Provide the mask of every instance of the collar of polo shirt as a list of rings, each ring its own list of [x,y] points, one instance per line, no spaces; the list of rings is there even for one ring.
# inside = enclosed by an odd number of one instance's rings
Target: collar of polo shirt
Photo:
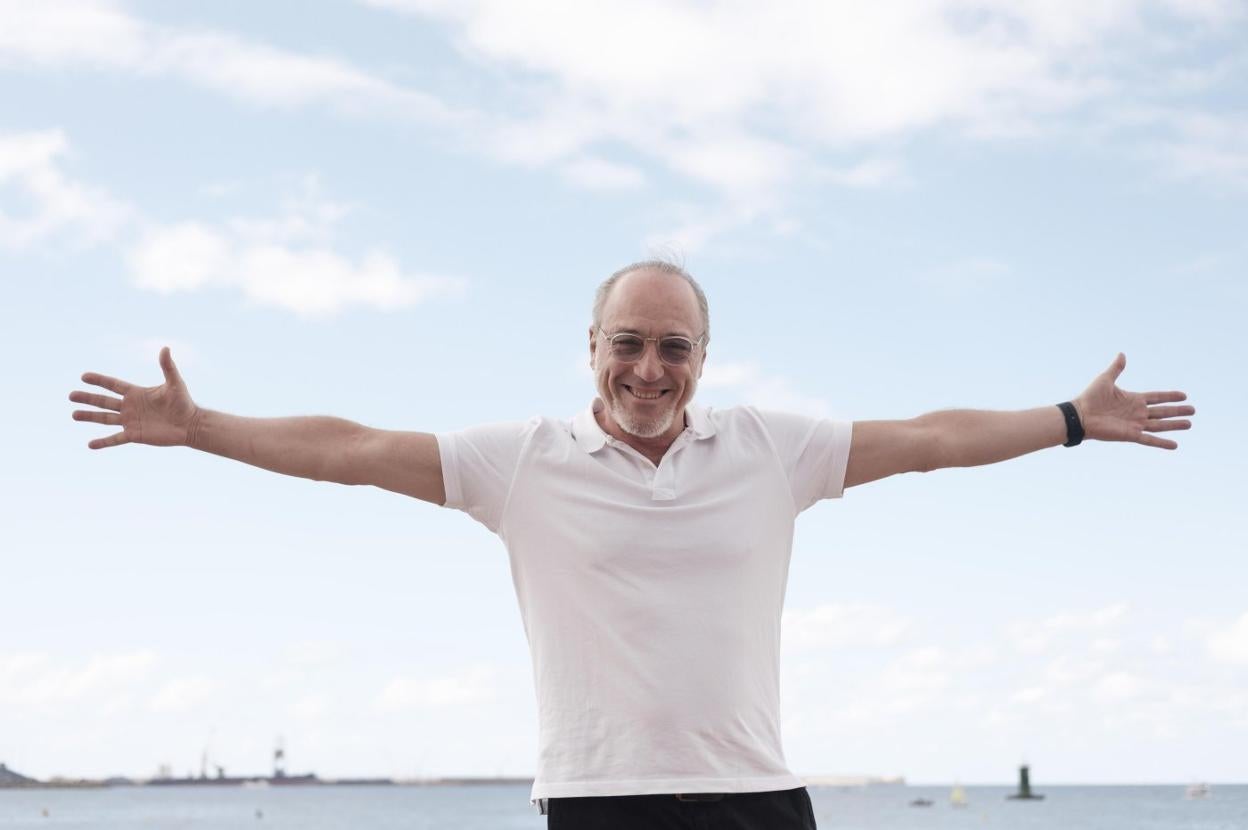
[[[573,432],[577,445],[584,451],[591,454],[602,448],[607,442],[608,436],[598,424],[595,414],[603,409],[605,403],[597,396],[590,405],[573,419]],[[691,404],[685,408],[686,429],[693,433],[694,438],[698,440],[711,437],[715,434],[715,429],[705,409]]]

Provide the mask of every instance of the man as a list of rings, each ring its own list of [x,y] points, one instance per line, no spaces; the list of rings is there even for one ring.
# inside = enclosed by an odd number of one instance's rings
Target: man
[[[908,420],[849,422],[810,418],[741,407],[716,412],[691,405],[705,363],[710,326],[705,296],[690,275],[670,263],[650,261],[623,268],[601,285],[587,342],[598,394],[590,408],[569,422],[541,418],[441,434],[383,431],[331,417],[248,419],[200,408],[193,402],[167,348],[159,356],[166,383],[149,389],[88,372],[82,380],[122,395],[121,399],[75,391],[69,398],[105,411],[74,411],[74,418],[121,426],[123,432],[88,443],[95,449],[131,442],[188,446],[286,474],[346,484],[369,484],[466,511],[504,539],[532,656],[539,711],[539,760],[532,798],[546,809],[550,828],[644,828],[649,827],[814,828],[814,815],[803,783],[785,766],[780,740],[778,678],[779,630],[795,516],[819,499],[840,497],[844,489],[899,473],[992,463],[1083,438],[1133,442],[1173,450],[1177,445],[1152,433],[1189,428],[1192,406],[1164,406],[1185,399],[1183,392],[1129,393],[1114,386],[1126,363],[1122,354],[1072,402],[1017,412],[939,411]]]

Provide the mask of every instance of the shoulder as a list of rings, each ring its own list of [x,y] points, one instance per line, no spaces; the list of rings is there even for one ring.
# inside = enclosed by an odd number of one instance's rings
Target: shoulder
[[[541,426],[542,418],[535,417],[524,421],[505,421],[484,423],[456,430],[435,433],[440,447],[465,449],[469,448],[478,453],[486,455],[514,453],[528,443]]]
[[[796,413],[772,410],[751,405],[740,405],[722,409],[707,409],[706,413],[717,433],[721,431],[731,435],[761,431],[777,437],[795,433],[804,434],[825,419]]]
[[[701,411],[704,428],[710,427],[720,444],[749,445],[773,445],[776,432],[787,432],[788,422],[784,413],[777,413],[749,405],[739,405],[725,408],[707,408]]]

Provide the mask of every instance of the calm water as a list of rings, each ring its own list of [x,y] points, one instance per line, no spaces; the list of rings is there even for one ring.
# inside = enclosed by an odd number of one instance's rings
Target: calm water
[[[528,805],[528,786],[474,787],[334,787],[250,789],[180,788],[116,788],[97,790],[0,790],[0,830],[74,827],[95,830],[174,829],[201,830],[268,830],[275,828],[326,830],[457,828],[468,830],[545,827],[545,820]],[[1008,787],[967,787],[968,808],[950,808],[946,787],[877,787],[865,789],[810,788],[820,830],[941,830],[985,828],[1022,830],[1248,830],[1248,786],[1215,786],[1207,800],[1185,800],[1183,786],[1081,787],[1038,787],[1048,798],[1039,802],[1005,801]],[[931,798],[935,806],[924,808],[907,806],[917,797]]]

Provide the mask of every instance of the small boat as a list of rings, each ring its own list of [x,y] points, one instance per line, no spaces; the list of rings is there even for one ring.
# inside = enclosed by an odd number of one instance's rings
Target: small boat
[[[955,784],[950,794],[949,800],[953,807],[967,807],[969,803],[964,789],[961,785]]]
[[[914,807],[928,807],[932,806],[934,802],[932,800],[920,797],[913,800],[909,803],[909,806]]]
[[[1209,785],[1203,782],[1190,784],[1186,789],[1185,794],[1185,798],[1189,800],[1198,799],[1203,799],[1208,797],[1210,793]]]

